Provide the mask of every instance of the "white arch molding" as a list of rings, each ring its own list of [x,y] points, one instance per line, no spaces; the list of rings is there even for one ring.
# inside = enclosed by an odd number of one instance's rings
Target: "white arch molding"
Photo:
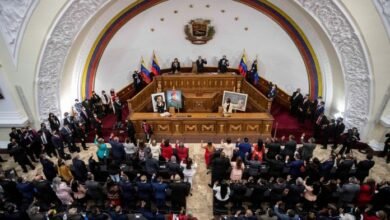
[[[109,0],[76,0],[70,2],[65,8],[59,17],[53,25],[51,30],[48,35],[47,39],[40,55],[40,63],[38,67],[36,95],[38,101],[37,108],[38,106],[37,113],[38,111],[40,121],[46,121],[47,116],[51,112],[57,115],[61,115],[60,107],[60,97],[59,93],[61,76],[67,56],[76,37],[80,32],[84,26]]]
[[[359,37],[358,31],[348,18],[341,5],[329,0],[295,0],[297,4],[310,14],[320,26],[324,29],[338,54],[338,57],[343,69],[346,88],[346,97],[345,120],[348,127],[354,126],[361,129],[368,117],[371,83],[368,58],[364,50],[364,45],[362,41]],[[98,12],[103,5],[110,0],[75,0],[67,7],[62,15],[58,19],[48,37],[48,41],[42,51],[39,69],[37,76],[38,87],[37,88],[37,94],[39,118],[42,122],[46,119],[49,112],[57,114],[61,113],[60,109],[59,84],[66,57],[74,41],[84,26],[94,14]]]

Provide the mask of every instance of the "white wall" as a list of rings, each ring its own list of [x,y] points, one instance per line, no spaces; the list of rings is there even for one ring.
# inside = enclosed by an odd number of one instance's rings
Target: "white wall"
[[[232,67],[237,68],[243,49],[246,49],[250,65],[258,54],[260,62],[260,75],[276,83],[287,92],[291,92],[299,87],[306,93],[308,89],[308,78],[303,60],[295,44],[281,27],[268,17],[245,5],[232,1],[190,1],[172,0],[158,5],[146,11],[132,19],[118,31],[108,45],[103,55],[98,68],[95,84],[95,91],[112,88],[120,89],[128,84],[130,80],[130,72],[139,68],[141,55],[149,67],[153,50],[155,50],[162,68],[168,68],[174,57],[178,57],[183,66],[191,66],[191,62],[199,55],[206,57],[210,66],[216,66],[218,61],[223,54],[227,55]],[[205,18],[210,19],[212,24],[217,30],[213,40],[204,45],[194,45],[185,39],[184,26],[193,18]],[[210,8],[205,8],[206,4],[210,4]],[[191,2],[194,8],[188,7]],[[240,17],[236,22],[234,17]],[[149,29],[155,28],[154,33]],[[159,18],[164,18],[163,23]],[[248,31],[243,30],[248,26]],[[223,8],[225,13],[220,12]],[[172,12],[178,10],[177,14]]]

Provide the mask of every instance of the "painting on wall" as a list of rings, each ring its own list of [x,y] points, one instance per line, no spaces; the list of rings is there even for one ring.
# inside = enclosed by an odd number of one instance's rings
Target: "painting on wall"
[[[223,96],[222,103],[226,103],[226,102],[229,98],[232,104],[233,104],[232,106],[234,110],[243,111],[247,110],[246,109],[248,94],[234,92],[228,91],[224,91]]]
[[[179,90],[169,90],[165,93],[167,93],[167,106],[169,107],[173,107],[177,109],[181,109],[182,107],[182,92]]]
[[[0,99],[4,99],[4,96],[0,87]]]

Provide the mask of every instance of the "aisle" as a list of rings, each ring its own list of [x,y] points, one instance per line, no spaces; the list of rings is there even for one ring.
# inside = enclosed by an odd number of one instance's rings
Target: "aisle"
[[[190,155],[193,159],[198,165],[197,172],[194,177],[193,181],[192,192],[192,196],[187,197],[187,210],[193,213],[198,219],[207,220],[213,218],[212,213],[212,190],[207,186],[210,181],[210,174],[208,175],[206,174],[207,172],[204,159],[204,150],[200,146],[200,144],[188,144],[190,149]]]

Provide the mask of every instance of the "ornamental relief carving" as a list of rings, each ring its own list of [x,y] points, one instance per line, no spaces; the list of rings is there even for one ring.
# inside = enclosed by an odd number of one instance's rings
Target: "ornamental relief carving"
[[[34,8],[38,0],[0,0],[0,31],[8,48],[12,58],[16,65],[16,56],[18,48],[19,41],[22,36],[22,31],[24,23],[28,21],[30,13]]]
[[[346,92],[346,97],[345,122],[348,127],[356,127],[361,130],[367,121],[369,109],[369,102],[371,81],[370,76],[368,59],[366,57],[363,49],[363,45],[358,36],[356,31],[338,5],[332,0],[296,0],[302,7],[318,21],[327,33],[337,52],[343,68]]]
[[[390,0],[374,0],[375,5],[380,15],[385,27],[388,34],[389,39],[390,37]]]
[[[89,20],[108,0],[76,0],[70,3],[50,34],[43,51],[43,53],[37,78],[37,92],[39,117],[41,121],[46,121],[48,116],[49,112],[60,115],[59,99],[60,101],[59,91],[61,75],[66,58],[75,38],[82,28]]]

